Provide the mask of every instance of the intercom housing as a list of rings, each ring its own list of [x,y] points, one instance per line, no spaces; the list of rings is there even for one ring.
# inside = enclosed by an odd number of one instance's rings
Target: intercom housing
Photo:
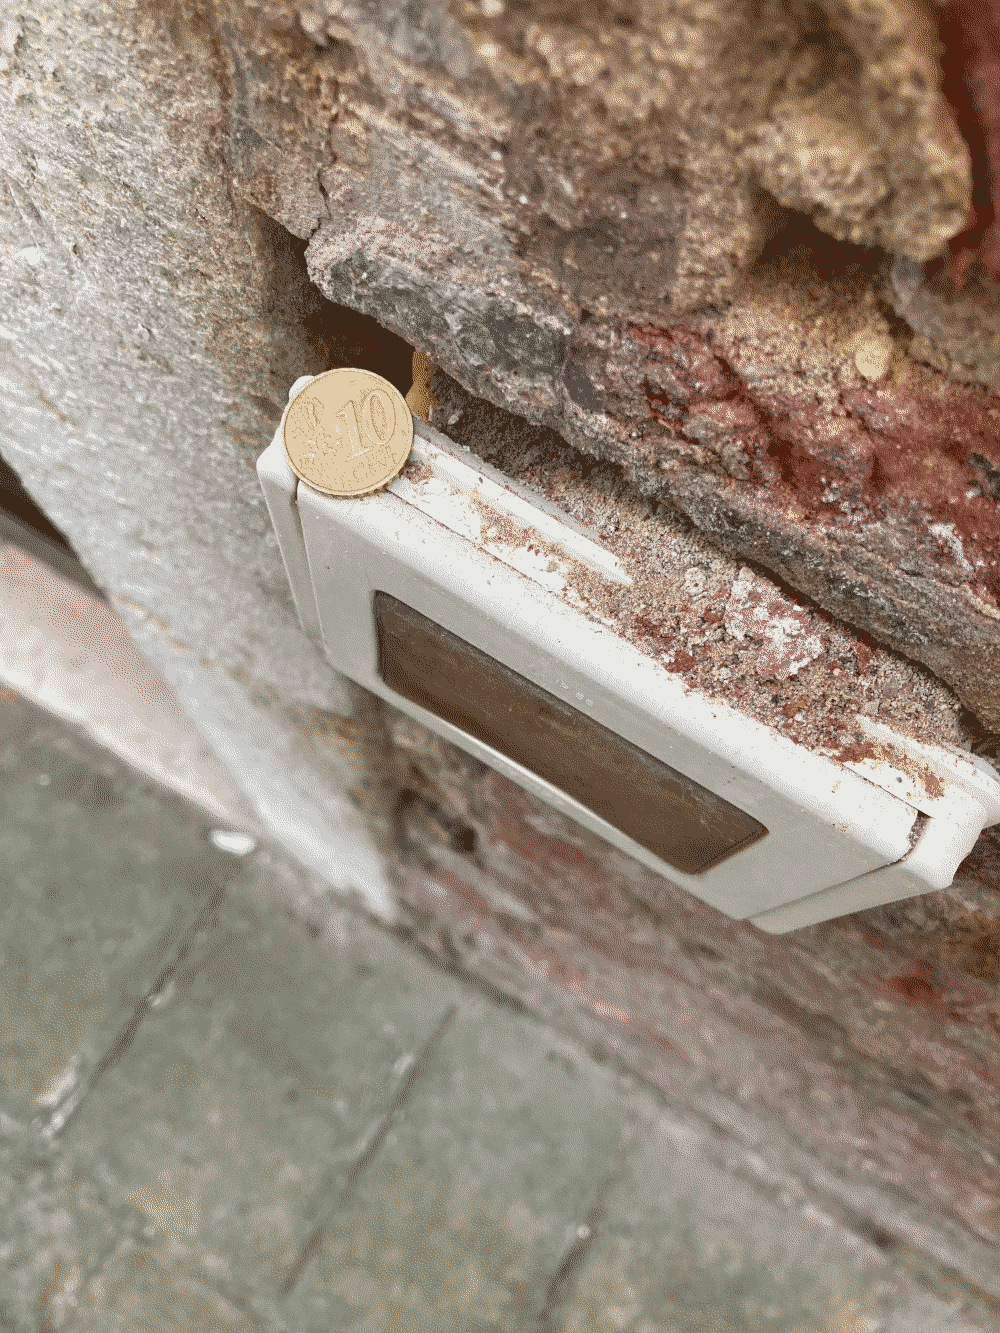
[[[583,578],[626,587],[632,578],[617,556],[544,495],[497,471],[415,417],[413,451],[405,471],[384,490],[355,500],[322,495],[298,479],[285,459],[280,428],[256,465],[302,626],[321,643],[332,666],[723,913],[778,933],[948,885],[984,827],[1000,821],[1000,782],[990,763],[955,746],[903,735],[875,719],[857,718],[870,742],[862,753],[840,758],[812,749],[721,697],[691,687],[670,665],[639,649],[574,591]],[[310,380],[295,383],[290,399]]]

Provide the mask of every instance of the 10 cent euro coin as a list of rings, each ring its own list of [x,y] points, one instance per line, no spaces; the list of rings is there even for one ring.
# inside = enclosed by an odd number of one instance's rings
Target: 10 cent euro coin
[[[373,372],[341,367],[317,375],[292,399],[285,413],[282,434],[285,456],[296,475],[314,489],[332,496],[348,497],[361,496],[382,488],[400,473],[409,455],[413,438],[412,416],[403,397],[391,383]]]

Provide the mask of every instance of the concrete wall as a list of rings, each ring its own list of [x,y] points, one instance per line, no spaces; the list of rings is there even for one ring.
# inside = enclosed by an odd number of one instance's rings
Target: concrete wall
[[[1000,727],[996,404],[988,234],[968,212],[984,157],[946,97],[933,10],[916,2],[733,5],[726,0],[559,6],[182,0],[178,3],[17,4],[2,19],[0,451],[72,544],[271,832],[307,864],[448,963],[524,1001],[643,1073],[774,1188],[839,1216],[944,1292],[1000,1304],[994,1260],[998,1221],[1000,888],[995,835],[984,836],[951,890],[779,939],[724,920],[350,688],[299,630],[253,470],[294,378],[340,362],[381,366],[405,381],[408,349],[329,303],[373,317],[444,368],[435,393],[509,413],[502,431],[555,431],[581,455],[606,459],[635,491],[727,558],[750,561],[901,658],[902,674],[949,693],[971,741],[991,753]]]
[[[149,659],[173,688],[271,828],[303,860],[345,887],[358,887],[377,911],[389,910],[383,871],[345,794],[346,768],[327,748],[307,741],[317,734],[316,718],[351,712],[350,694],[301,633],[253,467],[292,381],[302,371],[325,369],[336,354],[293,238],[233,192],[220,147],[222,99],[210,32],[200,22],[180,23],[148,7],[37,6],[4,20],[5,86],[2,210],[4,270],[2,350],[4,455],[69,538]]]

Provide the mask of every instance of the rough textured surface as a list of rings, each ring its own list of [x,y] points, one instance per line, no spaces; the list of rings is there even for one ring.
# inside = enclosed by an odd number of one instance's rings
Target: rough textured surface
[[[379,115],[394,123],[400,143],[437,148],[438,188],[458,185],[456,158],[483,151],[479,191],[462,190],[467,205],[495,197],[494,213],[523,233],[528,254],[547,270],[555,254],[574,273],[582,300],[670,302],[675,312],[729,295],[748,259],[773,227],[774,201],[810,213],[836,237],[898,249],[921,261],[935,255],[966,219],[970,180],[968,152],[941,92],[934,18],[920,3],[722,4],[712,0],[622,6],[608,2],[575,12],[555,5],[433,4],[416,11],[390,0],[367,4],[314,2],[299,6],[300,22],[328,57],[322,63],[333,104],[344,111],[330,144],[339,162],[371,181],[371,124]],[[323,205],[307,205],[302,172],[295,201],[277,185],[273,144],[245,142],[240,171],[263,206],[278,193],[292,229],[323,215]],[[255,9],[275,57],[288,26],[287,9],[274,4]],[[275,126],[275,113],[251,85],[244,97],[254,124]],[[313,147],[320,183],[328,192],[340,175]],[[313,114],[303,135],[321,144],[322,117]]]
[[[453,246],[437,262],[427,246],[397,229],[374,232],[366,219],[359,251],[341,259],[351,231],[326,244],[322,227],[309,246],[313,271],[328,294],[372,312],[425,345],[464,388],[555,430],[579,449],[620,464],[641,492],[671,505],[721,547],[765,567],[836,616],[929,667],[954,689],[987,732],[1000,727],[995,681],[1000,668],[1000,570],[997,563],[998,518],[992,473],[1000,467],[993,399],[981,390],[950,382],[908,355],[909,333],[887,318],[882,264],[877,253],[826,252],[814,233],[787,232],[756,264],[742,291],[723,311],[692,314],[680,321],[634,316],[577,322],[534,305],[531,320],[546,332],[504,347],[511,321],[479,305],[471,270],[463,274]],[[438,312],[447,309],[460,327],[502,331],[472,353]]]
[[[365,895],[376,910],[390,912],[380,860],[365,847],[344,787],[348,777],[307,742],[312,710],[351,712],[351,696],[300,631],[252,465],[298,373],[369,356],[370,329],[346,335],[325,317],[325,303],[307,283],[294,239],[232,193],[219,147],[222,107],[211,33],[202,22],[148,6],[71,4],[20,10],[4,18],[7,68],[0,114],[4,176],[0,190],[2,450],[53,520],[64,530],[136,638],[257,809],[305,861]],[[411,356],[404,347],[395,364],[405,381]]]
[[[962,227],[970,199],[967,152],[941,94],[932,17],[919,5],[805,7],[681,5],[589,10],[584,20],[502,5],[407,12],[389,5],[302,14],[317,49],[289,63],[292,17],[277,5],[254,11],[266,63],[248,63],[235,10],[222,22],[228,75],[247,89],[229,109],[243,148],[229,156],[239,190],[309,243],[310,272],[328,297],[374,315],[430,355],[470,391],[558,430],[580,448],[624,463],[644,491],[668,499],[717,542],[765,565],[835,614],[930,667],[954,688],[988,731],[1000,728],[995,692],[983,683],[1000,671],[994,494],[981,492],[981,470],[999,467],[989,402],[920,368],[906,328],[886,318],[888,286],[880,251],[853,257],[803,226],[803,214],[837,238],[898,251],[911,266],[933,258]],[[291,190],[271,89],[282,62],[282,123],[300,106],[294,139],[310,162]],[[919,465],[897,465],[917,447]],[[729,301],[725,312],[691,314]],[[911,421],[926,423],[914,443]]]
[[[709,573],[743,562],[758,582],[714,610],[740,650],[761,660],[752,600],[785,599],[790,639],[806,649],[824,616],[869,704],[857,645],[872,646],[876,683],[919,682],[926,693],[888,692],[889,712],[928,705],[987,749],[1000,725],[996,405],[990,280],[968,263],[960,297],[941,285],[951,239],[963,234],[975,175],[944,96],[931,8],[901,1],[747,5],[697,0],[586,8],[483,0],[469,6],[183,0],[175,5],[59,0],[18,6],[2,19],[0,222],[0,450],[74,547],[274,835],[312,870],[399,924],[443,963],[509,995],[644,1077],[696,1126],[695,1155],[738,1161],[743,1180],[858,1244],[876,1270],[920,1274],[927,1305],[898,1303],[907,1328],[996,1319],[998,953],[1000,906],[996,835],[984,836],[951,890],[781,939],[724,920],[346,687],[299,628],[252,469],[295,377],[344,361],[373,365],[408,390],[413,351],[343,309],[374,315],[444,369],[452,383],[421,380],[433,413],[491,412],[500,465],[551,431],[588,461],[594,506],[647,505],[650,538],[682,528]],[[177,1127],[191,1116],[190,1159],[151,1113],[95,1188],[99,1142],[79,1185],[41,1158],[2,1181],[54,1240],[12,1264],[15,1319],[57,1321],[77,1291],[83,1327],[134,1327],[139,1307],[169,1300],[191,1327],[250,1328],[274,1315],[218,1281],[189,1240],[194,1186],[218,1200],[196,1061],[217,1053],[230,1108],[241,1040],[234,1006],[253,1003],[224,972],[215,993],[177,992],[190,1023],[189,1084],[170,1085]],[[836,1328],[892,1326],[865,1278],[850,1277],[857,1307],[821,1293],[790,1324],[823,1307]],[[256,1221],[279,1251],[301,1234],[286,1178]],[[650,1265],[609,1245],[586,1279],[632,1289]],[[787,691],[834,659],[798,661],[786,641],[762,667]],[[133,1048],[136,1063],[185,1040],[167,1004]],[[262,1072],[261,1100],[246,1109],[258,1138],[289,1114]],[[315,877],[294,884],[321,933],[340,918]],[[94,1090],[112,1119],[131,1097],[125,1060]],[[242,1249],[219,1201],[210,1211],[216,1268]],[[413,1226],[448,1251],[452,1233],[427,1228],[438,1176],[428,1170]],[[372,1272],[363,1252],[336,1297],[357,1310]],[[47,1078],[67,1048],[7,1053]],[[297,1300],[331,1283],[319,1262],[294,1287]],[[398,1312],[408,1274],[401,1260],[381,1308]],[[138,898],[152,952],[166,927]],[[155,1215],[175,1234],[148,1246],[142,1230]],[[664,1323],[689,1316],[646,1288]],[[546,1317],[585,1327],[588,1314],[559,1314],[556,1287]],[[616,1319],[643,1327],[625,1294]],[[98,977],[113,990],[117,945]]]
[[[0,1327],[19,1333],[328,1333],[332,1329],[548,1333],[759,1328],[777,1333],[978,1333],[996,1322],[990,1298],[953,1287],[940,1271],[909,1272],[905,1253],[805,1196],[786,1175],[766,1176],[753,1152],[699,1111],[672,1100],[484,987],[470,985],[341,905],[317,899],[318,884],[271,845],[238,860],[212,849],[203,815],[183,807],[17,699],[0,700],[0,727],[24,762],[12,766],[0,790],[0,826],[18,836],[0,849],[0,873],[13,894],[34,907],[37,937],[50,940],[65,922],[65,901],[74,882],[103,883],[118,914],[156,937],[155,924],[135,921],[134,882],[168,902],[185,898],[187,876],[197,879],[211,904],[151,988],[139,978],[129,1023],[104,1035],[100,1061],[67,1119],[25,1136],[0,1118]],[[53,1027],[37,1004],[16,1035],[41,1064],[60,1064],[82,1034]],[[90,897],[94,919],[75,919],[77,959],[101,967],[108,902]],[[25,961],[29,989],[50,987],[60,952],[52,946]],[[111,824],[101,782],[146,839],[144,862],[123,870],[136,834],[120,820]],[[70,867],[50,832],[57,822],[71,827],[79,844]],[[0,927],[0,948],[10,956],[24,941],[8,919]],[[57,891],[41,901],[33,891],[39,877]],[[40,763],[53,781],[38,785]]]
[[[876,717],[905,735],[961,748],[968,746],[961,710],[953,694],[926,672],[849,630],[751,568],[721,553],[677,514],[640,496],[614,464],[601,464],[564,444],[552,431],[530,425],[466,393],[440,371],[433,380],[432,422],[446,428],[461,446],[498,467],[584,525],[617,558],[632,585],[609,584],[580,565],[568,575],[573,604],[682,676],[686,683],[712,697],[738,702],[743,711],[811,747],[835,753],[863,739],[852,727],[860,716]]]
[[[754,1159],[754,1171],[845,1219],[910,1264],[958,1274],[1000,1301],[995,1275],[997,1176],[995,958],[1000,907],[996,836],[987,835],[950,890],[780,938],[764,938],[749,925],[728,921],[621,856],[492,773],[396,716],[387,717],[387,747],[398,765],[398,821],[410,863],[398,872],[403,917],[427,948],[501,987],[585,1039],[606,1042],[620,1060],[643,1071],[670,1098],[698,1108],[725,1141],[738,1142]]]

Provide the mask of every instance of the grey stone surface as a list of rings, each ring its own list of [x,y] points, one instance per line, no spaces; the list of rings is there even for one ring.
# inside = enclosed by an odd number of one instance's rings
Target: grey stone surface
[[[406,1327],[452,1333],[484,1329],[515,1333],[530,1328],[545,1305],[547,1288],[573,1241],[576,1229],[618,1159],[643,1099],[579,1053],[569,1054],[540,1026],[466,994],[380,1152],[334,1213],[309,1268],[304,1271],[295,1320],[310,1333],[334,1327],[359,1333]]]
[[[94,1277],[75,1310],[72,1327],[80,1333],[174,1333],[268,1333],[268,1319],[223,1289],[180,1249],[140,1242],[123,1242]]]
[[[314,716],[352,714],[354,699],[300,630],[253,467],[295,379],[357,352],[305,275],[300,246],[268,217],[235,197],[219,152],[223,98],[211,31],[199,18],[199,6],[61,2],[20,8],[3,16],[0,211],[0,450],[57,525],[63,530],[155,669],[166,681],[264,820],[304,861],[366,897],[376,910],[391,913],[382,864],[346,791],[354,779],[348,758],[315,741]]]
[[[211,849],[202,815],[163,797],[59,723],[41,721],[18,700],[4,699],[0,711],[6,745],[4,799],[17,814],[20,839],[0,847],[0,876],[13,866],[30,908],[33,886],[22,875],[27,847],[40,882],[98,900],[105,917],[142,923],[142,906],[121,866],[145,835],[146,892],[167,902],[195,866],[199,882],[226,890],[216,909],[202,918],[170,976],[102,1063],[68,1120],[45,1139],[6,1132],[0,1144],[0,1327],[19,1333],[325,1333],[329,1330],[563,1333],[769,1329],[800,1333],[969,1333],[992,1326],[991,1300],[918,1251],[889,1247],[879,1232],[827,1212],[707,1119],[684,1111],[498,996],[474,990],[362,916],[323,898],[314,880],[272,847],[238,860]],[[62,1066],[70,1043],[85,1051],[100,1029],[39,1023],[31,1034],[37,1068]],[[21,1032],[16,996],[0,996],[0,1021]],[[26,987],[47,976],[51,952],[29,959]],[[110,790],[129,820],[108,815]]]
[[[424,987],[425,970],[371,930],[351,923],[340,942],[310,936],[299,922],[232,900],[220,910],[218,922],[178,970],[162,1003],[144,1022],[128,1052],[110,1069],[73,1122],[67,1147],[84,1172],[99,1180],[113,1202],[137,1209],[163,1234],[206,1250],[219,1274],[277,1296],[315,1222],[314,1214],[363,1150],[366,1135],[446,1007],[449,986]]]
[[[46,1153],[4,1149],[0,1166],[0,1328],[18,1333],[53,1333],[73,1326],[79,1297],[121,1242],[123,1224],[128,1223],[108,1205],[96,1183],[78,1174],[66,1158]]]
[[[33,1127],[40,1134],[67,1113],[99,1061],[178,950],[185,934],[217,887],[231,871],[231,858],[208,843],[204,817],[136,778],[73,731],[18,700],[0,700],[0,1009],[4,1015],[0,1049],[0,1131],[10,1135]],[[173,837],[161,836],[168,810]],[[39,855],[39,840],[44,830],[44,855]]]
[[[897,1275],[875,1245],[837,1226],[817,1207],[767,1192],[745,1179],[736,1179],[710,1161],[711,1147],[665,1118],[653,1124],[624,1165],[622,1174],[594,1212],[592,1237],[587,1239],[563,1301],[553,1310],[547,1333],[586,1333],[603,1327],[626,1333],[741,1333],[884,1333],[901,1328],[971,1330],[983,1327],[973,1310],[963,1314],[957,1304],[914,1289]]]
[[[536,270],[555,264],[588,305],[630,299],[680,310],[725,299],[773,224],[774,210],[760,186],[785,205],[803,210],[834,235],[928,258],[962,225],[969,188],[968,154],[941,95],[934,26],[922,6],[898,0],[878,6],[821,3],[808,10],[776,4],[640,3],[626,11],[604,4],[570,12],[502,6],[428,4],[416,10],[394,0],[308,0],[292,12],[325,56],[326,92],[349,88],[350,108],[335,125],[328,149],[359,178],[374,164],[366,131],[379,119],[392,125],[385,139],[409,140],[447,195],[463,195],[481,210],[506,214]],[[262,91],[266,80],[243,59],[240,7],[231,3],[220,12],[230,70],[245,81],[242,106],[259,138],[244,134],[231,160],[253,197],[298,234],[307,235],[326,211],[320,185],[335,195],[332,153],[323,156],[322,119],[300,57],[287,81],[313,114],[302,114],[297,179],[274,150],[281,122]],[[287,10],[273,6],[258,29],[269,65],[289,46]],[[420,181],[407,179],[407,197],[420,196]],[[479,171],[460,159],[478,149]]]

